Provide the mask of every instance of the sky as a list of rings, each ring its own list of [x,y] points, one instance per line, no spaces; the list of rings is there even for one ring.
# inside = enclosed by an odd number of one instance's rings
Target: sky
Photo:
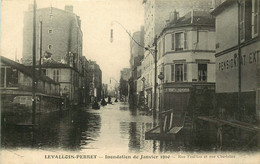
[[[100,65],[103,76],[103,83],[110,83],[110,79],[115,79],[119,81],[121,68],[130,67],[129,61],[130,57],[130,38],[123,28],[114,21],[116,21],[123,25],[129,32],[133,33],[140,30],[140,26],[143,25],[144,20],[143,16],[144,12],[142,0],[36,0],[37,8],[53,7],[61,9],[64,9],[65,5],[73,5],[73,10],[80,18],[82,22],[83,42],[83,54],[88,59],[96,61]],[[23,36],[23,27],[24,11],[28,11],[28,6],[33,3],[33,0],[1,0],[1,55],[14,60],[16,55],[18,59],[22,58]],[[110,42],[110,30],[113,29],[113,42]]]

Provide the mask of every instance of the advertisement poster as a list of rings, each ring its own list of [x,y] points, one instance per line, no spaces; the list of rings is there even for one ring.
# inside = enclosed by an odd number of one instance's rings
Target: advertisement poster
[[[1,84],[0,88],[1,106],[1,164],[50,164],[109,163],[206,163],[218,164],[222,163],[253,164],[260,163],[260,48],[260,0],[1,0]]]

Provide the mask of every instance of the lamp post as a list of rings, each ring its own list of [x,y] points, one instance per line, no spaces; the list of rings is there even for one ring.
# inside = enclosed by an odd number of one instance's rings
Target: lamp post
[[[32,53],[33,61],[32,78],[32,124],[35,124],[35,120],[36,106],[36,82],[37,84],[36,75],[36,70],[35,72],[36,64],[36,0],[34,0],[33,11],[33,38]]]
[[[158,77],[161,81],[161,87],[160,85],[161,89],[161,94],[160,99],[161,103],[159,104],[161,104],[159,108],[159,114],[160,128],[160,133],[164,132],[163,131],[162,120],[162,113],[161,115],[162,111],[162,110],[164,106],[164,91],[163,84],[164,76],[163,72],[160,72],[159,76],[158,74]]]

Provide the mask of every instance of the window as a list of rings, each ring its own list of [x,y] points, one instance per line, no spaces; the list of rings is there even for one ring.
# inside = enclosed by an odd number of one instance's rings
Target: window
[[[51,30],[50,28],[48,31],[49,34],[52,34],[53,32],[52,28]]]
[[[51,50],[52,49],[52,45],[48,45],[48,49]]]
[[[59,70],[57,70],[57,80],[55,81],[59,82]]]
[[[207,80],[207,64],[198,64],[198,81],[202,82],[206,82]]]
[[[252,38],[256,37],[258,35],[259,21],[258,23],[259,8],[259,0],[252,0]]]
[[[47,75],[46,69],[42,69],[42,73],[43,72],[46,77]]]
[[[0,87],[4,87],[5,79],[5,68],[1,68],[1,73],[0,71],[1,75],[1,83]]]
[[[176,64],[175,67],[175,80],[176,82],[181,81],[183,81],[183,64]]]
[[[172,47],[171,49],[176,51],[180,51],[186,49],[187,49],[187,33],[183,32],[178,32],[180,33],[176,33],[172,34]]]
[[[187,81],[187,64],[173,64],[175,65],[171,65],[171,81],[179,82],[183,81]]]
[[[6,68],[6,83],[7,87],[14,87],[18,86],[18,73],[17,69],[10,68]]]
[[[241,2],[240,7],[240,41],[244,42],[243,41],[245,40],[245,2],[243,2],[245,1]]]
[[[53,70],[53,80],[56,80],[56,72],[57,71]]]

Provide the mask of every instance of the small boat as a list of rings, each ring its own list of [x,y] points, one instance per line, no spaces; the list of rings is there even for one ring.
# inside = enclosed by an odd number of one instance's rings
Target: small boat
[[[97,109],[95,110],[100,109],[100,106],[96,100],[92,105],[92,109]]]

